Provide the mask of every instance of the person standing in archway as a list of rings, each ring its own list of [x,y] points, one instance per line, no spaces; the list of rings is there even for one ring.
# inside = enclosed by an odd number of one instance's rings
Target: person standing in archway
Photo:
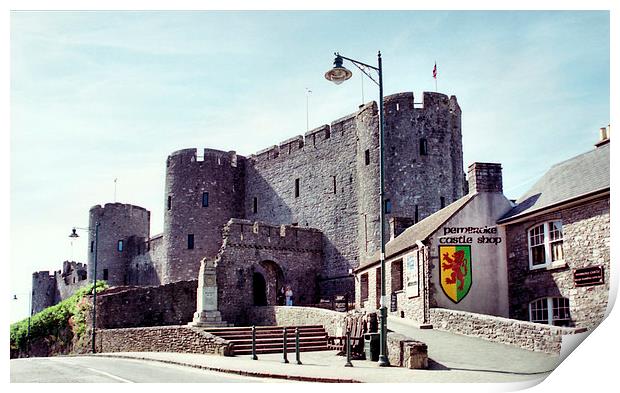
[[[285,294],[286,300],[286,305],[288,306],[292,306],[293,304],[293,299],[292,301],[293,296],[293,292],[290,286],[288,286],[287,285]]]
[[[282,286],[278,292],[277,295],[277,303],[280,307],[281,306],[285,305],[285,288]]]

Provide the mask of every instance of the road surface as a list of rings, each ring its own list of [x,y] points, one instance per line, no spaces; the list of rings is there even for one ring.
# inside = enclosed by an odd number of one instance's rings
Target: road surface
[[[205,382],[226,383],[238,383],[283,382],[277,380],[248,377],[232,374],[221,373],[194,368],[149,361],[82,356],[76,357],[59,357],[12,359],[10,363],[10,381],[30,383],[42,382],[63,383],[145,383],[161,383],[165,382],[182,383],[186,382],[199,383]]]

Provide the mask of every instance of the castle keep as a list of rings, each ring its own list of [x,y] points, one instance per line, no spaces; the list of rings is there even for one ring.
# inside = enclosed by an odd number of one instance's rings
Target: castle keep
[[[351,271],[380,248],[379,207],[379,118],[377,104],[373,102],[362,106],[354,113],[246,157],[231,151],[185,149],[174,152],[167,157],[164,202],[164,232],[158,235],[150,236],[150,212],[143,208],[127,204],[113,203],[91,207],[89,221],[90,228],[99,223],[98,246],[92,232],[89,238],[88,279],[92,279],[95,249],[98,253],[97,278],[105,280],[112,286],[153,286],[197,279],[201,258],[217,261],[218,297],[223,318],[231,322],[242,321],[245,310],[255,304],[276,304],[276,291],[284,285],[292,285],[295,304],[313,304],[323,297],[346,295],[354,299],[354,279]],[[385,195],[386,229],[394,235],[462,197],[466,192],[463,164],[460,108],[455,96],[424,92],[422,105],[414,106],[414,95],[409,92],[385,97]],[[33,311],[38,311],[62,299],[87,278],[65,283],[59,275],[50,276],[47,271],[33,274]]]

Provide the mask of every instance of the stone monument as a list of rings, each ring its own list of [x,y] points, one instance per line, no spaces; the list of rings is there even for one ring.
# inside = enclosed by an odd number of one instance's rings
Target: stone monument
[[[223,327],[228,326],[227,322],[222,321],[221,315],[218,309],[216,274],[216,268],[217,264],[213,261],[203,258],[201,261],[198,280],[197,299],[197,309],[192,322],[188,325],[198,327]]]

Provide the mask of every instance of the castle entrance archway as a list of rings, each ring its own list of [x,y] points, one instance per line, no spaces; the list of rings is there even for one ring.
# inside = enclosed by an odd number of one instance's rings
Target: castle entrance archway
[[[253,272],[253,304],[256,306],[263,306],[267,305],[267,301],[266,282],[264,276],[258,272]]]
[[[266,289],[266,297],[268,305],[278,305],[277,298],[277,293],[285,284],[284,274],[282,268],[275,262],[270,260],[266,260],[259,263],[265,273]]]

